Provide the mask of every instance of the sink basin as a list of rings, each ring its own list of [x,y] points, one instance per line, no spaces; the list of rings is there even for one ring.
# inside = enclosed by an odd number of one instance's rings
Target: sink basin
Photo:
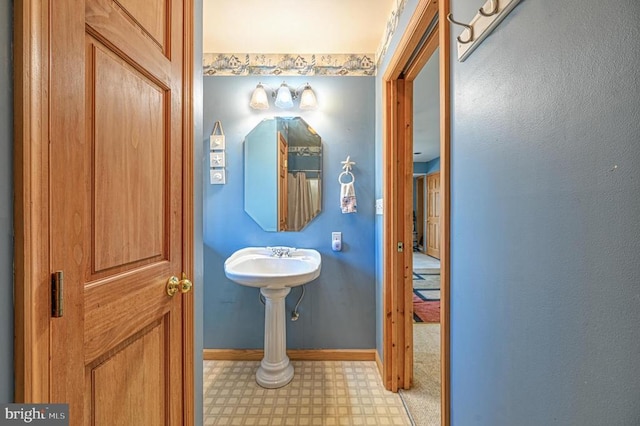
[[[285,298],[292,288],[309,282],[320,276],[321,258],[319,253],[312,249],[297,249],[286,247],[248,247],[237,251],[225,261],[224,268],[226,276],[231,280],[242,285],[260,288],[260,293],[264,296],[265,312],[264,356],[256,373],[256,382],[261,386],[267,388],[277,388],[287,385],[294,377],[294,370],[286,353],[286,331]]]
[[[321,258],[319,253],[312,249],[297,249],[285,247],[248,247],[237,251],[225,261],[224,268],[226,276],[234,282],[247,286],[277,288],[298,286],[309,282],[319,276],[321,267]]]

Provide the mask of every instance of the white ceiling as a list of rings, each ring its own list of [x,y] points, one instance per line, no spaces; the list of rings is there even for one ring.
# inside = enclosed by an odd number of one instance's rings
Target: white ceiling
[[[398,0],[204,0],[203,9],[203,47],[205,53],[325,53],[337,54],[376,53],[386,30],[386,24]]]
[[[230,53],[241,54],[252,53],[293,54],[373,54],[378,51],[387,30],[387,24],[392,12],[402,0],[203,0],[203,53]],[[429,161],[439,155],[438,72],[434,57],[423,69],[414,83],[414,151],[423,153],[414,157],[414,161]]]

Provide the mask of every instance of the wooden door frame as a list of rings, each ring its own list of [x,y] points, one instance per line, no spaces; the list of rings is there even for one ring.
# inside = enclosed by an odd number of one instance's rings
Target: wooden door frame
[[[49,112],[48,114],[50,10],[54,3],[46,0],[15,0],[14,5],[14,55],[14,319],[14,365],[15,387],[14,400],[18,402],[43,403],[50,402],[49,339],[50,331],[49,204]],[[183,67],[183,225],[183,241],[182,260],[184,271],[189,277],[193,276],[194,249],[194,200],[194,168],[193,65],[194,9],[193,0],[184,0]],[[194,425],[194,291],[183,295],[183,396],[185,405],[183,421],[185,425]]]
[[[449,12],[449,0],[419,0],[415,11],[383,76],[383,308],[383,382],[390,391],[411,387],[413,376],[413,317],[412,294],[412,251],[407,249],[412,240],[410,231],[412,194],[411,190],[413,161],[412,150],[413,80],[439,45],[440,95],[440,167],[442,204],[441,223],[441,425],[446,426],[450,425],[450,326],[449,322],[450,232],[450,42],[450,24],[445,18]],[[413,55],[423,36],[436,15],[440,17],[437,27],[415,57]],[[399,253],[396,247],[399,242],[404,243],[405,250]]]

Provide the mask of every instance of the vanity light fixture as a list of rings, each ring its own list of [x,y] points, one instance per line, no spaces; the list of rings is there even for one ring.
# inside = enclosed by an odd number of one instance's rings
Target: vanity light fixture
[[[289,87],[284,81],[280,86],[277,91],[275,91],[259,82],[252,94],[250,102],[251,108],[256,109],[265,110],[269,108],[269,98],[267,90],[271,92],[271,95],[275,100],[274,104],[279,108],[284,109],[291,109],[294,105],[294,100],[300,98],[299,109],[304,110],[316,109],[317,105],[317,101],[315,93],[308,82],[294,90]]]
[[[264,110],[269,108],[268,97],[267,93],[264,86],[259,82],[251,97],[250,106],[254,109]]]
[[[310,83],[306,83],[300,95],[300,103],[299,107],[303,110],[315,109],[317,106],[317,101],[315,93],[309,84]]]
[[[277,91],[276,98],[274,104],[278,107],[282,109],[288,109],[293,107],[293,98],[297,95],[283,82]]]

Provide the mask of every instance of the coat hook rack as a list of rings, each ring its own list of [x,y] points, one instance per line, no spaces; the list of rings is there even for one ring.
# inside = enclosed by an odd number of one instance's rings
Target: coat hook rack
[[[487,0],[469,24],[465,24],[454,20],[452,14],[447,15],[447,19],[454,24],[463,26],[464,30],[457,37],[458,60],[462,63],[480,44],[502,21],[517,5],[522,0]]]
[[[493,5],[493,9],[489,12],[485,12],[484,10],[484,6],[479,9],[479,13],[483,16],[488,17],[490,17],[498,13],[499,7],[499,0],[490,0]]]
[[[447,14],[447,18],[451,23],[465,27],[467,32],[468,32],[468,37],[465,41],[461,39],[461,35],[457,36],[458,43],[462,44],[466,44],[472,42],[473,40],[473,27],[470,25],[465,24],[461,22],[454,20],[451,13]]]

